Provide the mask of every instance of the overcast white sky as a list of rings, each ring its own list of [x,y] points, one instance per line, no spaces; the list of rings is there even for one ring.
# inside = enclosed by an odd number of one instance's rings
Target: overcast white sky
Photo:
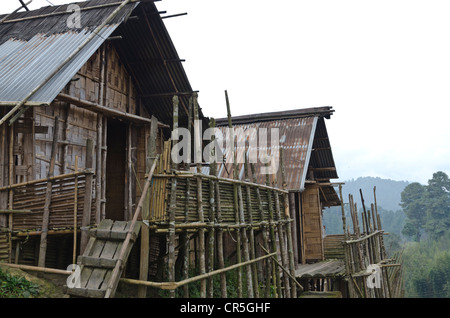
[[[441,170],[450,175],[450,1],[446,0],[313,0],[279,0],[275,1],[259,0],[162,0],[156,6],[167,15],[187,12],[188,15],[164,20],[180,57],[186,60],[184,66],[193,88],[200,91],[199,101],[205,115],[209,117],[226,117],[224,90],[228,90],[233,115],[240,115],[321,106],[333,106],[335,113],[326,123],[340,180],[369,176],[426,183],[436,171]],[[7,13],[18,7],[19,0],[1,0],[0,13]],[[29,7],[35,9],[48,4],[47,0],[34,0]],[[56,5],[73,1],[49,0]]]

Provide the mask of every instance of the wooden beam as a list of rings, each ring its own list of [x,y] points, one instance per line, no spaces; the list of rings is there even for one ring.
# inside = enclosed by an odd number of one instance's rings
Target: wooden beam
[[[56,98],[56,99],[67,102],[82,108],[88,109],[95,112],[114,117],[118,117],[126,119],[139,124],[151,124],[151,119],[128,113],[115,109],[92,102],[84,100],[68,95],[69,94],[60,93]],[[158,127],[163,128],[170,128],[170,126],[162,123],[158,122]]]

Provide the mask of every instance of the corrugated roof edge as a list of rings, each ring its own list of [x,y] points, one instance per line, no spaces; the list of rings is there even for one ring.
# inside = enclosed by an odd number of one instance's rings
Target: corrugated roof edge
[[[322,117],[329,119],[334,111],[331,106],[324,106],[320,107],[316,107],[300,109],[283,111],[262,113],[239,116],[232,116],[232,124],[239,124],[259,122],[264,121],[268,121],[292,118],[309,117],[315,116]],[[228,118],[220,118],[216,119],[216,126],[223,126],[228,125]]]

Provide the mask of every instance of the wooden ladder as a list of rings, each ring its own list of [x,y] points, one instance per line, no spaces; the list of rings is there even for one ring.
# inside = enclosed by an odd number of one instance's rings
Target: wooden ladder
[[[134,243],[139,233],[141,222],[135,222],[134,227],[130,232],[131,222],[121,221],[115,221],[107,219],[101,221],[97,228],[90,230],[90,239],[83,254],[78,257],[78,264],[81,270],[79,283],[72,287],[67,286],[67,293],[73,296],[84,297],[101,298],[105,297],[108,286],[114,286],[114,292],[118,282],[111,281],[111,279],[116,279],[120,278],[124,266]],[[119,266],[119,275],[115,278],[112,275],[120,256],[124,242],[129,231],[131,236],[129,242],[125,248],[121,266]]]
[[[114,221],[106,219],[100,222],[96,230],[90,232],[92,235],[85,249],[84,253],[78,260],[81,268],[80,283],[73,286],[67,286],[67,293],[74,296],[111,298],[114,297],[121,275],[134,242],[138,236],[142,222],[137,222],[138,218],[142,211],[145,200],[149,192],[153,174],[160,156],[156,155],[152,160],[151,168],[148,173],[146,181],[142,191],[142,194],[132,220],[128,222],[122,221]]]

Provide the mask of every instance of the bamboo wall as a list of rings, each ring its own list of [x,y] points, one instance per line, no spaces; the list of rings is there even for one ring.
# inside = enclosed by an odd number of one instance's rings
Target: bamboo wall
[[[31,107],[12,126],[4,125],[0,126],[0,187],[39,180],[40,182],[0,191],[0,209],[28,209],[31,213],[15,215],[0,214],[0,227],[8,229],[14,235],[24,232],[38,232],[45,228],[45,202],[50,202],[48,209],[48,231],[53,235],[58,231],[95,225],[106,216],[107,187],[114,182],[123,185],[121,193],[115,194],[123,197],[123,206],[118,208],[122,219],[129,219],[141,194],[140,189],[145,180],[147,144],[150,126],[149,122],[128,120],[127,114],[149,117],[147,113],[137,102],[136,90],[131,76],[126,70],[111,42],[106,42],[88,60],[50,105]],[[124,127],[125,140],[123,149],[118,150],[123,158],[123,180],[113,180],[107,168],[108,152],[108,123],[121,123]],[[91,174],[79,175],[77,179],[77,192],[74,187],[75,177],[52,181],[50,199],[46,201],[47,177],[70,174],[88,169]],[[90,108],[78,103],[78,100],[93,103],[115,111],[120,111],[119,118],[99,108]],[[89,218],[83,222],[83,211],[87,208],[90,212]],[[74,205],[78,212],[75,226],[74,221]],[[69,96],[74,100],[66,101],[63,96]],[[7,111],[0,108],[0,116]],[[12,244],[8,243],[10,253]],[[86,197],[89,205],[84,202]],[[89,185],[87,193],[87,180]]]

